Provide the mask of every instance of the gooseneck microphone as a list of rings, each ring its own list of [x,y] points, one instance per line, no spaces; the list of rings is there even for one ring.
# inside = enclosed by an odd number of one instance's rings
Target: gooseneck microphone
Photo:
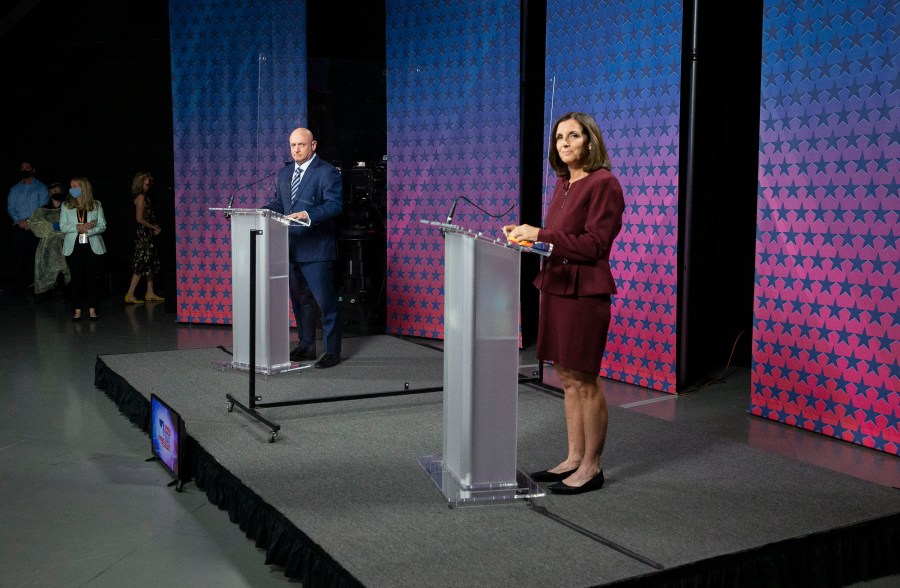
[[[454,199],[449,212],[446,218],[445,225],[452,225],[453,219],[457,205],[460,200],[464,200],[491,218],[502,218],[511,212],[517,204],[512,204],[505,212],[498,214],[491,213],[468,198],[464,196],[459,196]],[[445,232],[444,228],[441,228],[440,234],[444,236]]]
[[[278,174],[278,170],[259,179],[238,188],[231,193],[228,203],[227,208],[231,209],[237,192],[248,188],[258,184]],[[285,161],[284,164],[285,166],[290,165],[294,161]],[[225,218],[230,218],[230,214],[225,213]]]
[[[445,224],[452,224],[453,217],[455,213],[456,208],[460,198],[456,198],[453,202],[450,210],[448,214],[446,219]]]

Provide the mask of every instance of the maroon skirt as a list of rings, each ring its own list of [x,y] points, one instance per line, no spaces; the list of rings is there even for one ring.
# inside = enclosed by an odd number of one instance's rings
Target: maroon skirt
[[[587,296],[562,296],[542,292],[540,299],[540,313],[536,351],[537,359],[545,361],[552,361],[565,368],[592,373],[598,373],[600,369],[611,318],[610,311],[611,300],[609,295]]]

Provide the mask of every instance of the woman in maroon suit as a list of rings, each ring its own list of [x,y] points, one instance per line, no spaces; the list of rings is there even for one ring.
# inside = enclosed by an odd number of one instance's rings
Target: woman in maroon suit
[[[554,125],[551,141],[549,160],[558,177],[543,229],[527,225],[502,227],[509,240],[550,243],[552,249],[534,283],[541,291],[540,314],[536,354],[540,361],[553,361],[564,390],[568,446],[567,458],[554,467],[530,475],[538,482],[556,482],[548,488],[555,493],[576,494],[601,488],[604,481],[600,461],[606,437],[608,416],[604,392],[598,376],[610,322],[610,295],[617,293],[609,262],[610,249],[622,226],[624,202],[620,184],[610,171],[611,165],[600,130],[591,116],[577,112],[563,115]]]

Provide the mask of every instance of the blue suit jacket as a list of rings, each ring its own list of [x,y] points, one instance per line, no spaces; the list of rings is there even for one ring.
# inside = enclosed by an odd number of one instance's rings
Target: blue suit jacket
[[[335,219],[341,215],[343,207],[343,187],[340,172],[332,165],[317,156],[311,162],[303,176],[297,201],[291,205],[291,181],[296,164],[288,165],[278,172],[274,199],[262,207],[283,214],[304,211],[308,213],[311,225],[307,227],[292,225],[289,229],[289,259],[294,262],[331,261],[337,259],[337,242],[335,232]]]

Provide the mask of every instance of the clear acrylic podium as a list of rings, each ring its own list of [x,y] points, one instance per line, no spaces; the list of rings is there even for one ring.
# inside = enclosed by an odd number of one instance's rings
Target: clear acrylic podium
[[[543,490],[524,473],[517,471],[517,422],[520,254],[523,248],[499,239],[492,240],[457,226],[422,220],[440,229],[445,238],[443,422],[443,454],[419,457],[419,462],[453,507],[545,496]]]
[[[232,228],[232,300],[233,360],[219,365],[242,371],[249,371],[252,362],[256,373],[270,375],[307,367],[292,363],[289,358],[290,344],[288,237],[288,226],[298,222],[276,212],[265,209],[210,208],[214,211],[221,211],[230,216]],[[251,269],[255,265],[255,279],[256,293],[255,316],[251,321]],[[255,264],[251,262],[251,232],[256,232],[257,243]],[[251,362],[250,335],[251,325],[255,325],[255,356]]]

